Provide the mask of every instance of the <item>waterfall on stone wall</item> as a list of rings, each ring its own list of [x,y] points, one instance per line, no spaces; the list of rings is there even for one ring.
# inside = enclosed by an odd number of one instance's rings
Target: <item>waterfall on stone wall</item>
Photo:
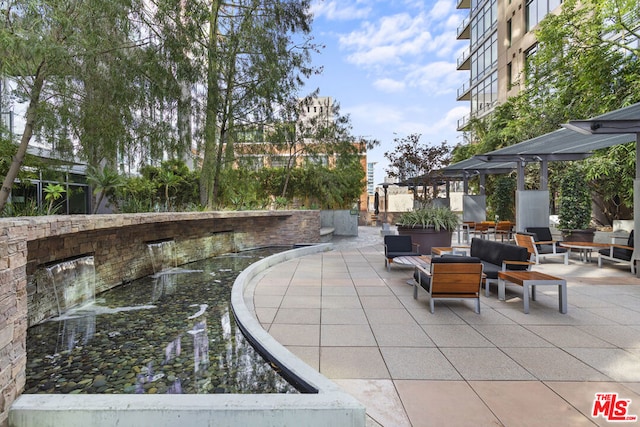
[[[150,255],[153,267],[154,273],[155,274],[167,269],[174,268],[177,266],[177,258],[175,254],[175,242],[171,240],[172,241],[165,241],[147,244],[148,251]]]
[[[46,268],[46,276],[51,285],[55,295],[58,311],[58,315],[61,315],[71,308],[90,303],[95,302],[95,277],[94,256],[87,256],[61,262]]]

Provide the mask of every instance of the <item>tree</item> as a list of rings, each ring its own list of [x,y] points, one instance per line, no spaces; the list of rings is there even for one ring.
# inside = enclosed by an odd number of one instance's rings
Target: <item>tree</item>
[[[95,0],[88,2],[55,2],[20,0],[3,2],[3,19],[0,30],[0,76],[7,77],[16,85],[12,95],[28,103],[21,140],[5,178],[0,193],[0,210],[4,207],[33,135],[40,128],[44,129],[46,124],[51,131],[49,137],[57,135],[63,146],[68,148],[71,143],[68,136],[79,137],[73,130],[80,128],[68,112],[71,104],[88,100],[90,82],[84,81],[81,74],[94,68],[105,73],[111,71],[111,83],[119,74],[112,72],[118,61],[104,58],[107,54],[140,46],[128,38],[131,13],[142,5],[134,0]],[[88,123],[99,124],[107,114],[91,113]],[[95,140],[91,148],[97,149],[105,145]],[[85,146],[85,151],[90,152],[89,146]],[[102,95],[109,90],[101,90]],[[101,126],[102,131],[109,126]],[[79,85],[83,81],[88,85]]]
[[[450,160],[450,149],[445,140],[438,145],[424,144],[420,142],[421,134],[410,134],[409,136],[394,139],[395,147],[394,151],[385,152],[384,156],[389,160],[389,167],[386,171],[389,176],[397,178],[401,182],[410,182],[411,185],[416,187],[416,197],[424,202],[428,201],[429,198],[427,190],[430,184],[437,179],[436,171],[447,165]],[[423,195],[417,195],[417,189],[420,185],[423,189]]]
[[[201,204],[212,208],[216,202],[222,169],[231,164],[234,141],[232,137],[234,129],[252,124],[271,122],[275,116],[274,108],[284,105],[297,96],[303,80],[316,70],[309,66],[310,52],[317,49],[309,37],[311,20],[309,0],[240,0],[236,1],[225,1],[198,2],[194,13],[184,18],[206,18],[207,30],[193,36],[205,52],[200,63],[205,90],[204,123],[202,148],[204,156],[201,177]]]

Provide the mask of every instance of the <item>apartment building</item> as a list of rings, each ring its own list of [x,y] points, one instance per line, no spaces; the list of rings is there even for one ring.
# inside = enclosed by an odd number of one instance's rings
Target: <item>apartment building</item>
[[[520,91],[524,83],[524,70],[527,59],[535,50],[536,40],[532,31],[545,16],[559,7],[562,0],[458,0],[457,9],[469,9],[469,15],[458,28],[457,35],[458,40],[469,40],[469,46],[457,61],[457,70],[469,71],[469,80],[457,91],[457,100],[462,101],[470,101],[470,113],[458,121],[458,130],[463,131],[471,118],[481,118],[492,112],[495,107]]]

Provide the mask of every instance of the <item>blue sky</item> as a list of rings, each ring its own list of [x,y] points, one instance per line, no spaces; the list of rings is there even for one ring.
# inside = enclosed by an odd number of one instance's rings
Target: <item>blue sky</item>
[[[456,131],[457,121],[469,112],[469,102],[456,102],[456,91],[469,77],[468,71],[456,71],[456,61],[469,42],[456,40],[456,30],[466,15],[464,10],[455,10],[456,0],[314,0],[311,7],[314,15],[313,32],[315,42],[326,46],[322,52],[314,55],[314,65],[325,67],[322,75],[313,77],[306,87],[310,90],[320,88],[320,96],[330,96],[341,105],[341,113],[350,115],[354,135],[381,140],[381,145],[368,153],[368,161],[378,162],[375,168],[375,183],[381,183],[386,175],[387,162],[383,152],[393,150],[393,139],[415,133],[422,134],[421,141],[436,144],[445,140],[452,146],[461,141],[461,133]]]

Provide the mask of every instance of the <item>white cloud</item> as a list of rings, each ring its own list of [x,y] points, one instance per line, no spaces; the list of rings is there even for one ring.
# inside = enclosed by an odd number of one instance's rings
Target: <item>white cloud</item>
[[[383,92],[390,93],[396,93],[401,92],[405,89],[406,85],[404,82],[388,78],[383,78],[375,81],[373,84],[375,88]]]
[[[332,1],[316,1],[311,6],[311,11],[315,19],[316,17],[324,17],[330,20],[337,20],[342,21],[346,20],[363,19],[370,15],[372,9],[368,6],[358,7],[357,4],[362,3],[363,2],[356,2],[356,5],[345,6],[344,2]]]
[[[456,63],[440,61],[427,64],[419,67],[407,74],[407,84],[411,87],[418,87],[424,92],[431,95],[438,95],[454,93],[461,84],[469,78],[463,73],[456,71]]]
[[[452,14],[455,9],[455,6],[452,0],[438,0],[433,7],[429,13],[429,16],[434,20],[440,20],[448,18]]]

